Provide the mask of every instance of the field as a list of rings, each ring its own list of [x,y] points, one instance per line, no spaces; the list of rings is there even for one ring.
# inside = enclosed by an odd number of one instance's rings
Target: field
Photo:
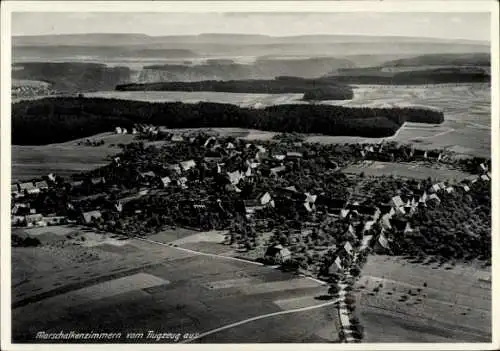
[[[83,94],[86,97],[96,97],[155,102],[170,102],[181,101],[185,103],[212,102],[232,104],[242,107],[248,107],[261,108],[273,105],[286,104],[301,99],[304,94],[255,94],[233,93],[207,92],[187,92],[165,91],[150,91],[146,92],[140,91],[100,91],[102,92],[88,93]]]
[[[39,238],[44,245],[36,248],[12,248],[13,281],[12,292],[13,339],[18,342],[32,341],[38,331],[53,332],[76,330],[123,333],[120,342],[158,342],[153,339],[126,339],[126,332],[189,333],[201,333],[253,317],[262,316],[260,319],[239,325],[230,326],[220,332],[211,333],[193,342],[302,342],[315,342],[336,341],[338,332],[335,309],[331,304],[310,309],[309,307],[326,303],[316,298],[326,293],[326,288],[311,280],[255,264],[206,254],[201,255],[178,248],[135,239],[115,240],[107,234],[98,234],[75,227],[49,227],[42,230],[27,229],[22,232]],[[197,233],[190,240],[189,230],[179,235],[163,233],[165,242],[182,236],[185,244],[204,243],[208,234]],[[81,260],[77,258],[90,252],[91,256]],[[306,308],[286,314],[279,312]],[[176,340],[160,339],[159,342],[172,342]],[[96,235],[105,237],[97,243]],[[95,244],[88,246],[87,242],[93,240]],[[99,342],[114,342],[108,339]]]
[[[404,143],[415,143],[420,148],[447,148],[452,151],[485,157],[489,157],[491,148],[490,136],[491,124],[491,105],[490,88],[485,84],[444,85],[416,86],[358,86],[354,90],[355,96],[352,101],[342,102],[338,101],[329,103],[347,106],[365,106],[380,107],[403,106],[422,106],[441,109],[445,114],[445,122],[439,126],[411,123],[406,123],[395,135],[386,139]]]
[[[89,138],[79,139],[64,143],[39,146],[26,146],[12,145],[11,153],[12,159],[12,182],[38,177],[52,173],[66,177],[74,173],[86,171],[102,166],[109,163],[109,157],[121,151],[116,145],[120,143],[128,144],[134,139],[134,135],[118,135],[111,133],[103,133]],[[77,144],[86,140],[97,141],[104,140],[105,144],[97,147],[81,145]],[[116,144],[112,148],[110,144]]]
[[[412,264],[398,258],[383,256],[371,256],[364,268],[357,286],[361,291],[359,295],[359,315],[366,332],[365,342],[491,342],[491,272],[471,265],[460,265],[441,267]],[[373,291],[378,285],[379,291]]]
[[[343,169],[343,173],[351,173],[358,174],[363,173],[367,176],[387,176],[392,175],[396,177],[406,178],[425,179],[430,178],[438,180],[446,180],[458,182],[471,176],[469,174],[452,169],[436,168],[427,167],[416,163],[397,163],[373,161],[366,161],[359,164],[351,165]]]

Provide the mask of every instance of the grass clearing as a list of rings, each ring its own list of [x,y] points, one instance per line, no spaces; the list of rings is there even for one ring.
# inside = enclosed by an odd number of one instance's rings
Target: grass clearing
[[[487,270],[481,270],[474,266],[458,264],[447,270],[443,268],[433,269],[433,267],[408,263],[399,258],[383,256],[370,256],[356,285],[365,287],[359,294],[360,316],[365,329],[369,333],[366,342],[427,342],[486,341],[491,338],[491,287],[482,281],[492,274]],[[412,337],[406,330],[409,326],[417,331]],[[387,332],[382,335],[377,334],[381,329],[387,325]],[[372,291],[382,284],[376,293]],[[382,319],[386,325],[380,326]]]
[[[373,161],[366,161],[362,163],[351,165],[343,169],[343,173],[350,173],[359,174],[363,173],[367,176],[387,176],[392,175],[396,177],[407,178],[426,179],[430,177],[433,179],[444,180],[452,180],[459,182],[471,175],[457,170],[449,169],[428,167],[415,163],[397,163]]]

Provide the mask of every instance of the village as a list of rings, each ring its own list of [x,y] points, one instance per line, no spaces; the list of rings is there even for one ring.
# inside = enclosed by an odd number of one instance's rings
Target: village
[[[488,192],[491,177],[489,160],[457,160],[449,153],[419,150],[392,144],[322,146],[304,143],[297,135],[283,135],[270,142],[251,142],[204,132],[170,133],[151,126],[136,125],[129,132],[137,135],[138,142],[123,146],[123,152],[113,157],[108,165],[90,172],[76,175],[70,181],[53,174],[27,182],[12,184],[12,226],[29,227],[60,225],[88,226],[98,231],[118,234],[130,237],[146,237],[167,228],[185,227],[202,231],[227,230],[225,244],[234,248],[236,255],[322,279],[331,284],[330,291],[342,298],[339,309],[343,340],[354,342],[362,337],[359,323],[353,315],[355,303],[349,292],[370,252],[409,254],[422,258],[428,255],[447,256],[449,260],[455,254],[438,242],[429,247],[414,248],[420,239],[411,237],[430,228],[428,213],[438,213],[442,202],[461,201],[467,196]],[[345,170],[354,165],[360,169],[375,162],[417,163],[423,167],[450,166],[467,174],[460,180],[409,179],[370,176]],[[476,247],[472,240],[484,240],[477,232],[463,247]],[[126,128],[116,127],[115,134],[128,133]],[[144,141],[161,142],[160,146],[145,145]],[[485,252],[474,252],[486,260],[490,259]]]

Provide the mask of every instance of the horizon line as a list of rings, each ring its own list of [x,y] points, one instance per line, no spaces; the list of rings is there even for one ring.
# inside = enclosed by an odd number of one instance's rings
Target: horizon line
[[[323,33],[311,34],[281,35],[273,35],[254,33],[222,33],[222,32],[190,34],[152,35],[139,32],[87,32],[85,33],[68,33],[46,34],[33,34],[25,35],[21,34],[15,35],[11,35],[11,37],[30,37],[53,36],[89,35],[141,35],[153,38],[166,37],[194,37],[206,35],[221,35],[257,36],[273,38],[287,38],[300,37],[323,36],[336,36],[340,37],[343,36],[374,37],[388,37],[401,38],[424,39],[438,39],[450,41],[468,41],[482,43],[491,43],[491,40],[487,39],[454,38],[435,37],[399,35],[382,35],[360,34],[331,34]]]

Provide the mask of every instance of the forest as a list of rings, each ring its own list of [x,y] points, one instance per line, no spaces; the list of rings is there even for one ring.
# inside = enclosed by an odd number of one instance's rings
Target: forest
[[[234,93],[257,93],[270,94],[293,93],[304,93],[304,100],[348,100],[353,98],[353,91],[351,87],[341,84],[337,84],[333,82],[321,82],[311,79],[305,79],[293,77],[278,77],[277,79],[271,80],[240,80],[222,81],[208,80],[193,82],[163,82],[140,84],[126,84],[117,86],[115,90],[122,91],[187,91],[191,92],[196,91],[208,91]]]
[[[117,126],[131,128],[137,123],[144,123],[171,128],[194,128],[233,127],[248,128],[280,132],[314,133],[338,136],[386,137],[394,134],[405,121],[428,123],[440,123],[445,120],[442,112],[419,108],[354,108],[325,105],[285,105],[273,106],[263,109],[241,108],[235,105],[214,103],[185,104],[180,102],[170,103],[154,103],[113,99],[73,97],[61,97],[18,102],[12,105],[12,144],[17,145],[40,145],[67,141],[113,130]]]
[[[24,79],[42,81],[47,82],[51,84],[51,89],[61,92],[72,93],[81,91],[108,90],[114,89],[116,85],[129,80],[130,76],[130,69],[126,67],[109,67],[104,64],[77,62],[28,62],[20,64],[14,64],[12,71],[12,79]]]
[[[400,72],[388,72],[371,68],[366,69],[358,68],[352,70],[348,69],[342,70],[341,74],[335,73],[327,77],[325,77],[317,80],[341,84],[373,84],[396,85],[419,85],[455,83],[489,83],[491,79],[490,75],[482,69],[467,69],[456,67],[451,67],[447,68],[439,68]]]

